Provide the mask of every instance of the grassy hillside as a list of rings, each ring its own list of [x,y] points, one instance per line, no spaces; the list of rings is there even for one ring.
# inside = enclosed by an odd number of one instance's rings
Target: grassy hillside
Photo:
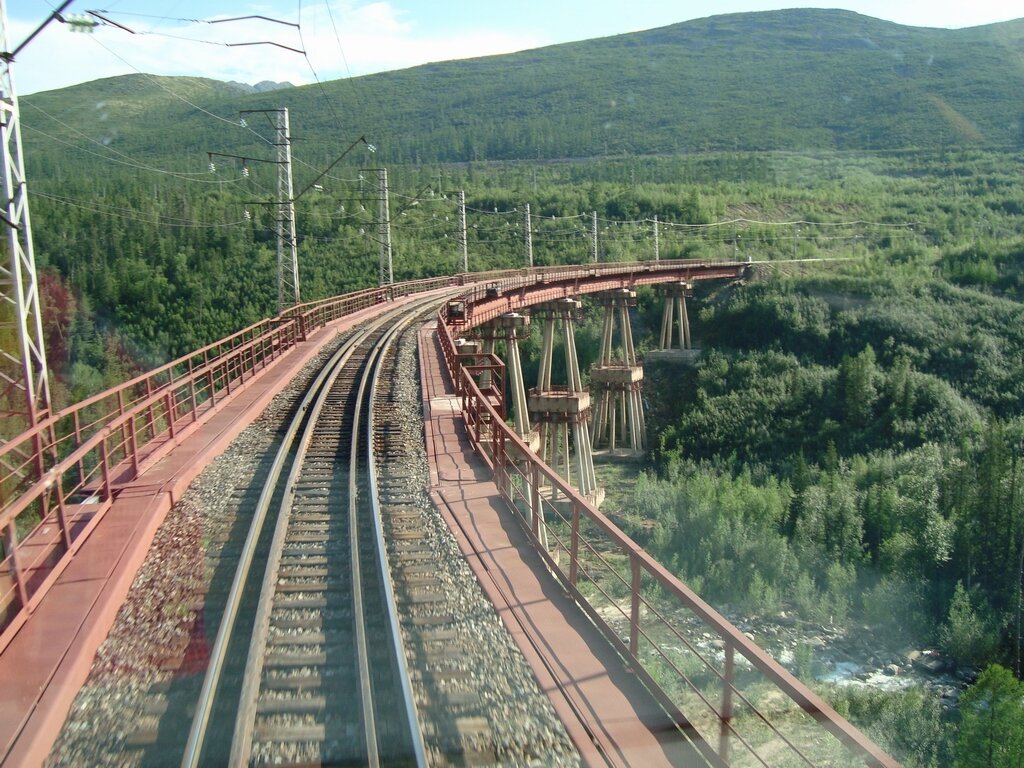
[[[498,56],[427,65],[406,70],[262,94],[249,94],[227,84],[193,78],[154,78],[138,75],[108,79],[25,98],[25,125],[80,144],[78,131],[123,152],[151,154],[201,168],[206,149],[258,147],[249,133],[228,131],[210,113],[235,122],[238,109],[289,106],[294,134],[302,136],[305,156],[331,158],[343,141],[363,135],[380,146],[384,163],[583,157],[715,150],[842,149],[973,146],[1019,146],[1024,140],[1019,95],[1024,87],[1024,20],[960,30],[909,28],[845,11],[800,9],[711,17],[652,30]],[[66,154],[67,148],[30,129],[26,138],[32,158]],[[60,125],[32,107],[40,107],[74,128]]]

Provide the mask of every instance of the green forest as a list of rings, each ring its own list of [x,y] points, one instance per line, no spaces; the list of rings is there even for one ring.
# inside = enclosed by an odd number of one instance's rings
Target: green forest
[[[459,271],[455,241],[455,189],[467,194],[470,269],[523,265],[524,206],[531,203],[535,263],[578,263],[591,258],[591,212],[597,212],[600,260],[653,259],[653,216],[658,216],[661,258],[739,258],[755,262],[750,278],[736,284],[702,283],[690,308],[700,359],[694,368],[649,367],[646,401],[653,448],[628,502],[608,502],[628,532],[711,602],[762,615],[785,610],[828,625],[862,628],[890,646],[935,647],[975,674],[992,666],[965,695],[1000,697],[1008,726],[1022,715],[1005,693],[1020,674],[1024,537],[1024,312],[1023,161],[1017,154],[969,150],[901,153],[721,154],[579,163],[507,163],[391,168],[396,279]],[[230,185],[144,189],[135,179],[110,177],[101,182],[93,211],[44,195],[33,200],[55,389],[67,403],[275,312],[275,247],[267,213],[247,206],[245,191]],[[354,168],[340,195],[327,188],[297,205],[303,296],[315,298],[372,285],[376,280],[375,189]],[[838,688],[828,695],[907,765],[967,765],[976,740],[992,737],[965,706],[956,713],[914,694],[872,696]],[[661,308],[653,292],[641,291],[634,327],[640,351],[654,344]],[[591,311],[576,341],[584,368],[597,355],[600,315]],[[813,267],[799,261],[818,256],[833,260]]]
[[[648,366],[644,393],[651,449],[626,488],[610,495],[603,508],[654,555],[715,606],[750,615],[793,615],[895,648],[935,648],[963,675],[958,707],[917,692],[889,693],[815,683],[834,704],[907,766],[1020,766],[1024,725],[1024,172],[1020,68],[1006,67],[1006,52],[1020,50],[1021,21],[964,31],[911,29],[840,11],[790,11],[728,16],[595,41],[263,94],[246,95],[213,80],[129,76],[30,97],[22,102],[29,192],[54,405],[67,405],[278,312],[272,133],[258,119],[244,126],[238,110],[288,106],[293,110],[298,261],[304,301],[376,285],[379,253],[377,170],[387,166],[396,280],[460,272],[457,195],[465,192],[469,271],[524,266],[527,204],[535,265],[590,261],[595,216],[599,261],[727,257],[753,262],[743,282],[699,284],[689,307],[698,359],[693,367]],[[662,308],[653,291],[641,290],[633,322],[639,352],[655,347]],[[592,310],[577,330],[583,370],[597,357],[601,317]],[[796,672],[812,680],[812,664],[796,663]],[[332,104],[351,104],[340,120]]]
[[[904,26],[847,11],[808,8],[714,16],[659,28],[496,56],[428,64],[408,69],[256,94],[210,79],[156,77],[139,73],[33,95],[25,99],[26,139],[59,175],[68,146],[81,146],[83,136],[102,145],[91,150],[102,156],[117,151],[184,172],[202,172],[208,150],[255,156],[266,146],[257,135],[260,121],[251,115],[247,126],[239,125],[239,110],[288,107],[303,158],[322,168],[360,134],[379,148],[379,160],[387,165],[509,160],[544,160],[750,150],[784,151],[978,147],[1019,149],[1024,143],[1020,94],[1024,84],[1024,68],[1019,66],[1024,20],[964,29],[936,29]],[[75,162],[88,162],[91,156],[81,152]]]

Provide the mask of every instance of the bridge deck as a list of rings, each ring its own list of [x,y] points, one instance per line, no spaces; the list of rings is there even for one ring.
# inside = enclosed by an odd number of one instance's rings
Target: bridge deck
[[[432,495],[445,516],[480,583],[523,652],[588,765],[707,765],[698,751],[656,703],[601,634],[552,579],[519,523],[509,514],[481,460],[473,452],[460,415],[458,398],[443,366],[442,354],[432,325],[420,331],[420,360],[424,400],[427,449],[431,467]]]
[[[220,453],[269,403],[306,363],[336,334],[379,312],[412,299],[405,298],[356,312],[316,331],[272,364],[163,459],[122,490],[101,524],[95,529],[31,617],[0,657],[0,679],[3,683],[0,699],[0,764],[7,766],[41,765],[60,731],[72,702],[88,673],[97,648],[103,642],[159,527],[172,505],[211,459]]]
[[[657,708],[617,655],[549,577],[518,525],[503,513],[493,484],[485,480],[468,442],[460,440],[462,424],[449,382],[444,379],[433,340],[424,345],[422,354],[427,415],[428,450],[434,461],[432,480],[435,494],[481,582],[530,662],[574,740],[589,764],[704,765],[668,718]],[[241,432],[334,334],[381,310],[375,307],[353,314],[317,331],[269,367],[159,463],[121,490],[112,508],[0,658],[0,680],[4,681],[0,704],[0,765],[42,765],[88,672],[97,648],[103,642],[158,528],[171,506],[204,466]]]

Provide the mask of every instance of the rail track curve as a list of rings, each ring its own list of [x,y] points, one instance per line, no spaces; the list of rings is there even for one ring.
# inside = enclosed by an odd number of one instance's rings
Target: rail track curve
[[[203,765],[208,733],[227,727],[213,716],[217,696],[238,696],[229,757],[231,764],[427,764],[393,600],[381,523],[372,447],[388,426],[373,419],[373,396],[390,383],[379,371],[393,341],[419,314],[406,308],[399,317],[389,312],[358,330],[339,347],[311,384],[268,472],[233,582],[181,765]],[[226,654],[247,644],[247,661],[240,687],[221,684]],[[275,522],[263,574],[254,573],[254,556],[270,516]],[[250,617],[240,607],[259,581],[255,615]]]

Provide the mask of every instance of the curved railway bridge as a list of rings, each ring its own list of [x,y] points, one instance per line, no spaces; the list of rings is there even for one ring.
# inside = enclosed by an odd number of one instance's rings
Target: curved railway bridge
[[[2,559],[0,580],[0,764],[281,764],[423,765],[556,763],[570,765],[896,765],[892,760],[620,531],[578,490],[538,456],[525,430],[509,418],[525,401],[507,407],[504,361],[465,340],[475,330],[540,305],[653,284],[742,278],[748,263],[661,261],[512,270],[408,282],[301,305],[63,411],[0,449]],[[233,492],[218,490],[210,504],[227,510],[225,521],[204,520],[202,532],[175,511],[190,504],[188,485],[217,464],[240,477]],[[109,724],[95,713],[85,682],[126,674],[135,674],[136,713],[107,704]],[[161,619],[191,628],[182,641],[147,623],[146,583],[157,584]],[[75,740],[76,717],[93,718],[105,735]],[[186,601],[169,582],[177,568],[197,585]],[[136,665],[117,638],[159,659]],[[87,751],[99,740],[116,753]],[[169,589],[178,597],[174,613],[167,610]],[[480,610],[483,593],[495,606]]]

